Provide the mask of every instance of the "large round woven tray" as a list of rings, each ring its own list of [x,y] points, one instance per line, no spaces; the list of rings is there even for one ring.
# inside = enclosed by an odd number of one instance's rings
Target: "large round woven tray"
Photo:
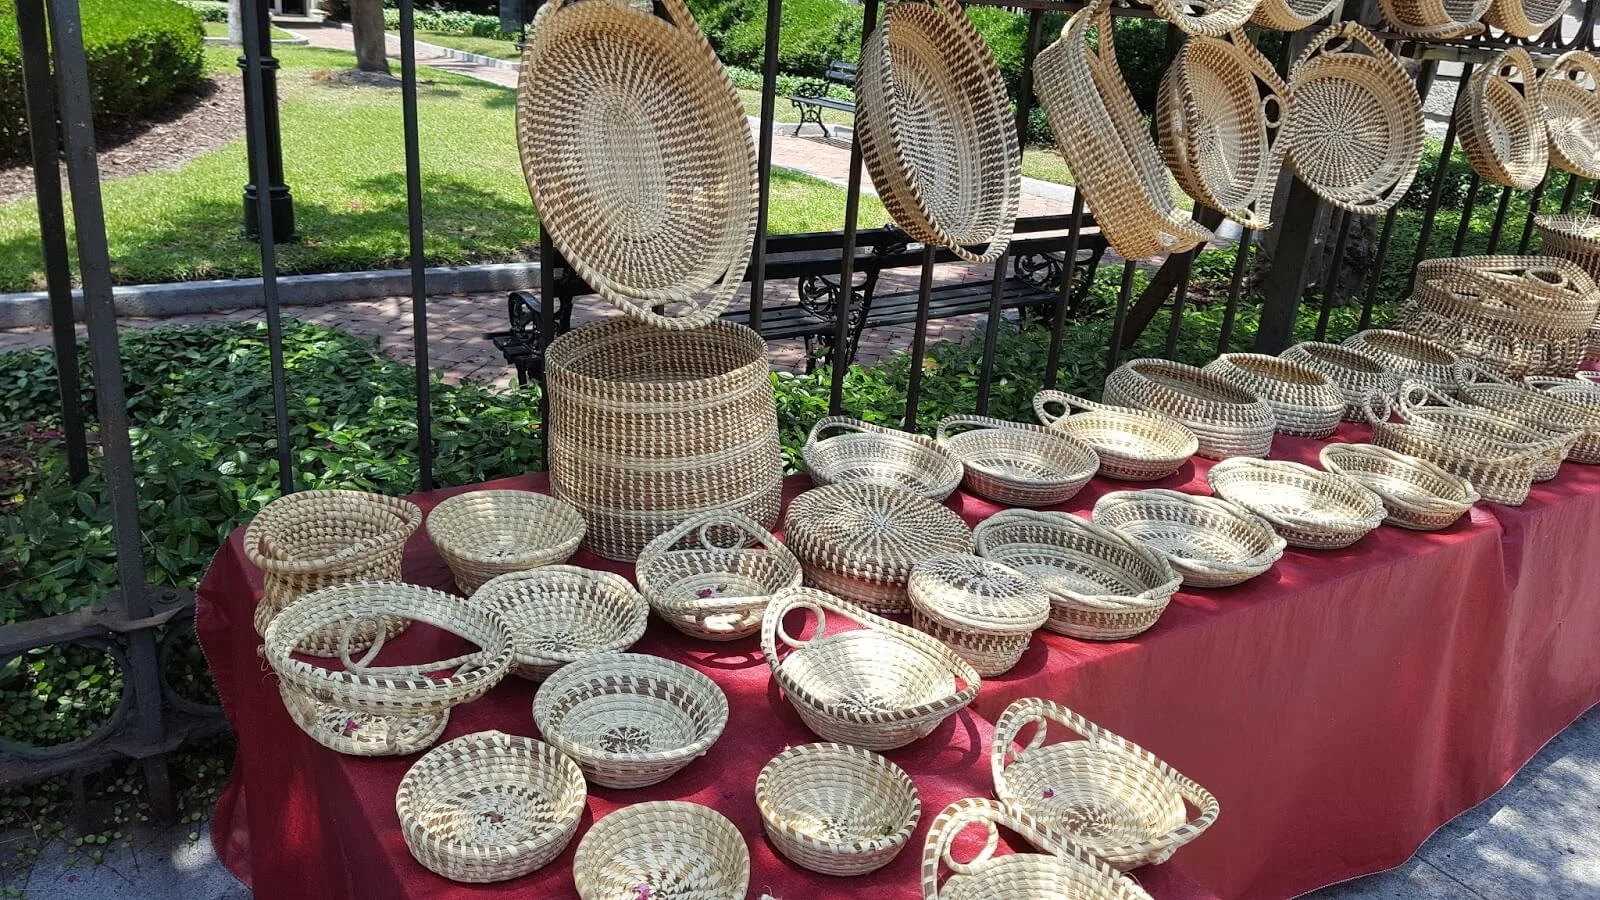
[[[1542,215],[1535,218],[1535,227],[1541,238],[1541,250],[1543,254],[1568,260],[1583,268],[1593,279],[1600,280],[1600,217],[1584,215]]]
[[[1278,433],[1321,439],[1331,434],[1344,416],[1346,405],[1345,395],[1329,377],[1318,370],[1294,361],[1262,354],[1244,353],[1222,354],[1203,369],[1232,383],[1266,403],[1272,410]]]
[[[1240,459],[1223,460],[1207,472],[1207,483],[1216,495],[1243,507],[1267,521],[1292,546],[1309,549],[1341,549],[1352,544],[1383,523],[1386,513],[1381,498],[1354,479],[1289,461]]]
[[[1251,24],[1282,31],[1297,31],[1307,28],[1323,19],[1340,6],[1339,0],[1263,0],[1251,16]]]
[[[515,674],[532,681],[542,681],[567,664],[595,654],[626,649],[644,635],[648,622],[649,608],[644,598],[621,575],[565,565],[554,565],[500,576],[485,584],[471,599],[474,604],[493,611],[511,628],[515,650]]]
[[[865,40],[855,87],[861,153],[881,200],[893,219],[913,240],[945,248],[971,262],[991,262],[1005,252],[1011,237],[1020,194],[1020,154],[1006,90],[987,44],[955,0],[890,0],[881,23]]]
[[[1542,34],[1549,26],[1561,18],[1571,4],[1566,0],[1493,0],[1483,19],[1485,24],[1502,30],[1511,35],[1523,38],[1535,38]]]
[[[1551,435],[1502,414],[1474,405],[1463,404],[1451,398],[1445,393],[1418,383],[1405,385],[1397,398],[1396,409],[1399,418],[1409,424],[1448,429],[1454,432],[1469,432],[1478,436],[1485,449],[1497,448],[1514,452],[1530,448],[1541,448],[1545,451],[1533,468],[1532,479],[1539,483],[1554,478],[1570,450],[1582,433],[1576,428],[1563,434]]]
[[[1558,58],[1540,78],[1539,87],[1545,123],[1550,136],[1550,164],[1569,173],[1586,178],[1600,178],[1600,62],[1589,51],[1571,51]]]
[[[965,485],[969,491],[1004,506],[1050,506],[1068,501],[1098,472],[1101,463],[1093,448],[1063,431],[980,416],[949,416],[938,424],[935,442],[961,462],[965,469]]]
[[[782,463],[765,342],[745,326],[717,321],[698,330],[666,332],[622,318],[569,331],[553,340],[546,354],[550,422],[546,430],[552,493],[578,509],[589,526],[583,546],[607,558],[632,561],[649,540],[693,514],[710,509],[735,509],[770,528],[776,521],[780,504]]]
[[[1383,18],[1392,30],[1412,37],[1442,39],[1462,37],[1480,34],[1485,30],[1479,21],[1490,8],[1492,0],[1378,0]]]
[[[698,804],[682,801],[651,801],[622,808],[597,821],[579,843],[573,863],[575,887],[582,900],[627,900],[689,898],[696,900],[743,900],[747,894],[750,871],[749,852],[738,829],[720,813]]]
[[[876,613],[910,613],[911,607],[906,585],[913,564],[939,552],[969,552],[973,533],[957,514],[942,505],[905,491],[871,484],[847,484],[817,488],[799,495],[789,506],[784,519],[785,540],[791,552],[800,560],[807,584],[847,598]]]
[[[376,494],[342,490],[309,490],[282,496],[269,503],[247,526],[243,541],[246,558],[263,572],[263,594],[254,615],[255,629],[263,636],[276,613],[307,593],[331,585],[360,580],[400,581],[404,545],[422,521],[421,509],[408,501]],[[341,635],[336,628],[305,639],[298,652],[322,656],[336,656]],[[352,637],[357,650],[371,643],[377,631],[375,624],[370,632],[359,632]],[[388,637],[404,629],[403,621],[384,622]]]
[[[1305,342],[1287,348],[1279,357],[1286,361],[1296,363],[1324,374],[1338,387],[1345,401],[1343,419],[1351,421],[1364,421],[1363,406],[1368,395],[1375,390],[1393,396],[1399,387],[1399,378],[1377,359],[1358,349],[1335,344],[1319,342]]]
[[[1099,498],[1093,510],[1093,522],[1107,526],[1162,554],[1187,586],[1205,588],[1234,586],[1269,570],[1282,555],[1287,544],[1262,517],[1225,500],[1159,489],[1137,491],[1118,491]]]
[[[546,680],[534,698],[533,716],[545,740],[576,762],[590,781],[609,788],[639,788],[663,781],[706,753],[722,733],[729,713],[725,694],[709,677],[687,666],[648,654],[608,653],[595,654],[565,667]]]
[[[874,871],[891,862],[903,850],[920,818],[921,806],[916,785],[902,769],[876,753],[839,743],[814,743],[791,747],[771,760],[761,771],[755,784],[755,799],[769,839],[784,856],[804,868],[829,875],[852,876]]]
[[[1378,361],[1400,380],[1416,380],[1445,391],[1453,390],[1454,378],[1452,368],[1457,359],[1456,354],[1436,342],[1400,331],[1384,329],[1371,329],[1353,334],[1343,342],[1343,346],[1359,351]]]
[[[1109,0],[1099,0],[1072,14],[1057,41],[1037,55],[1033,87],[1048,119],[1060,151],[1106,239],[1122,258],[1131,259],[1185,251],[1215,238],[1211,231],[1195,223],[1175,201],[1168,173],[1117,65]],[[1097,47],[1090,49],[1089,31],[1097,32]]]
[[[641,554],[635,568],[639,589],[654,611],[676,629],[691,637],[715,641],[736,640],[756,633],[771,595],[784,588],[800,586],[803,576],[799,562],[773,534],[748,517],[738,513],[713,511],[691,518],[652,541]]]
[[[981,682],[977,671],[950,648],[926,634],[881,617],[821,591],[799,587],[775,596],[765,615],[762,630],[762,649],[776,682],[808,728],[824,739],[880,751],[899,748],[928,735],[945,719],[974,700]],[[794,610],[803,610],[815,617],[816,625],[806,640],[793,637],[783,619]],[[846,621],[858,627],[830,630],[830,622],[836,626]]]
[[[1373,34],[1352,20],[1329,27],[1312,40],[1292,66],[1288,85],[1293,102],[1283,129],[1288,163],[1307,186],[1333,205],[1360,215],[1379,215],[1401,201],[1415,176],[1422,152],[1423,117],[1420,98],[1405,68]]]
[[[924,846],[921,869],[922,895],[925,900],[1020,900],[1024,898],[1071,898],[1075,900],[1150,900],[1150,895],[1128,876],[1118,872],[1084,848],[1048,835],[1043,825],[1014,807],[978,797],[955,801],[933,820]],[[954,844],[960,834],[974,825],[985,828],[985,839],[978,853],[969,860],[958,859]],[[1018,852],[995,857],[1001,825],[1042,850],[1038,853]],[[939,875],[941,865],[952,873],[940,884]]]
[[[963,469],[961,462],[926,436],[904,432],[841,416],[830,416],[815,422],[801,452],[812,483],[819,485],[854,483],[873,484],[905,490],[936,501],[948,496],[961,484]]]
[[[427,749],[442,735],[449,722],[449,710],[388,714],[379,714],[319,700],[286,682],[279,681],[279,692],[292,721],[318,744],[340,753],[357,756],[393,756],[414,754]]]
[[[1463,401],[1520,423],[1552,437],[1563,437],[1575,431],[1579,434],[1565,458],[1569,461],[1584,464],[1600,464],[1600,410],[1590,405],[1573,402],[1533,388],[1512,384],[1469,363],[1457,367],[1459,395]]]
[[[1023,698],[1009,705],[996,722],[990,759],[996,795],[1002,803],[1028,814],[1052,836],[1085,849],[1120,870],[1161,863],[1212,825],[1220,812],[1217,801],[1209,792],[1140,746],[1102,728],[1061,705],[1039,698]],[[1046,745],[1052,724],[1079,737]],[[1033,737],[1018,751],[1013,744],[1027,727],[1034,726]],[[1197,808],[1196,818],[1189,820],[1185,802]]]
[[[579,766],[546,743],[489,730],[462,736],[433,749],[413,764],[402,779],[396,794],[396,811],[406,844],[417,861],[432,871],[455,881],[477,883],[503,881],[537,870],[560,855],[574,835],[585,807],[587,788]]]
[[[430,539],[450,567],[459,590],[469,595],[496,575],[564,562],[577,550],[587,528],[575,508],[550,496],[529,491],[505,490],[483,490],[459,494],[440,502],[428,515],[425,526]]]
[[[696,328],[715,321],[739,289],[753,245],[757,209],[755,156],[746,119],[731,82],[682,0],[663,0],[664,18],[626,3],[551,1],[538,10],[523,53],[517,98],[517,134],[522,166],[543,228],[578,275],[600,295],[632,317],[665,328]]]
[[[1104,399],[1108,403],[1145,409],[1164,414],[1184,424],[1198,439],[1198,455],[1220,460],[1234,455],[1265,457],[1270,450],[1276,423],[1270,406],[1238,386],[1204,370],[1169,360],[1149,358],[1132,360],[1120,366],[1105,378]]]
[[[1099,474],[1120,480],[1143,481],[1165,478],[1180,469],[1198,449],[1198,440],[1185,425],[1167,416],[1145,410],[1101,404],[1055,390],[1044,390],[1035,395],[1033,402],[1036,415],[1045,425],[1079,439],[1095,451],[1100,461]],[[1050,404],[1059,404],[1064,410],[1059,415],[1050,411]],[[1071,415],[1074,407],[1086,411]]]
[[[1001,564],[972,555],[951,553],[934,555],[914,565],[907,585],[913,608],[913,625],[951,647],[983,677],[1001,675],[1012,668],[1029,646],[1033,631],[1043,625],[1050,613],[1050,600],[1043,588],[1023,574]]]
[[[1512,47],[1473,73],[1462,87],[1454,115],[1462,147],[1474,171],[1487,181],[1521,190],[1531,190],[1545,178],[1549,159],[1549,138],[1539,86],[1532,60],[1525,48]],[[1512,72],[1521,78],[1520,82],[1512,81]]]
[[[1319,458],[1324,469],[1357,480],[1382,498],[1387,514],[1384,523],[1414,530],[1438,530],[1449,526],[1466,513],[1479,498],[1478,493],[1466,479],[1450,473],[1429,461],[1370,444],[1329,444],[1320,451]]]
[[[974,541],[978,555],[1014,568],[1038,582],[1051,596],[1051,614],[1044,627],[1061,634],[1089,640],[1124,640],[1151,628],[1167,606],[1182,580],[1162,555],[1117,531],[1064,513],[1052,513],[1008,509],[979,524]]]

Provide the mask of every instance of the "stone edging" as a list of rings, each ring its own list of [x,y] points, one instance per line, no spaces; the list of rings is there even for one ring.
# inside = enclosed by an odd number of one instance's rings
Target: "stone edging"
[[[515,71],[521,68],[517,62],[482,55],[421,41],[414,41],[415,48],[419,51],[425,51],[457,60],[487,67]],[[400,36],[386,32],[386,40],[398,42]],[[339,22],[338,27],[342,30],[352,30],[348,22]]]

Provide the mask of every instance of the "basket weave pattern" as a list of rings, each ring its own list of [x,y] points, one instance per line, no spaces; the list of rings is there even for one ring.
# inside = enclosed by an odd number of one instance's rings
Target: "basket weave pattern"
[[[573,863],[575,885],[581,900],[636,900],[641,897],[662,898],[745,898],[750,876],[750,854],[738,829],[725,817],[708,807],[684,801],[650,801],[621,808],[596,822],[579,843]]]
[[[980,416],[950,416],[939,422],[935,441],[965,466],[965,485],[971,492],[1004,506],[1050,506],[1068,501],[1099,471],[1100,459],[1091,447],[1063,431]],[[971,429],[951,434],[961,428]]]
[[[912,492],[936,501],[949,496],[961,484],[963,469],[961,462],[926,436],[907,433],[843,416],[824,417],[814,424],[801,451],[812,483],[819,485],[855,483],[880,485]]]
[[[1207,482],[1215,494],[1248,510],[1266,520],[1292,546],[1310,549],[1341,549],[1352,544],[1383,523],[1386,513],[1381,498],[1353,479],[1288,461],[1243,459],[1223,460],[1207,472]]]
[[[429,513],[425,526],[430,539],[451,569],[459,589],[469,596],[488,580],[502,574],[565,562],[577,550],[587,528],[577,510],[555,498],[529,491],[487,490],[469,492],[445,499]]]
[[[1453,390],[1454,382],[1453,367],[1457,360],[1457,355],[1439,343],[1404,332],[1386,329],[1370,329],[1352,335],[1343,342],[1343,346],[1356,350],[1380,362],[1398,379],[1419,381],[1442,390]]]
[[[1571,51],[1558,58],[1540,78],[1539,89],[1545,123],[1549,134],[1551,163],[1564,171],[1586,178],[1600,178],[1600,62],[1588,51]]]
[[[1541,253],[1565,259],[1581,267],[1600,284],[1600,217],[1577,215],[1542,215],[1535,218],[1535,227],[1541,237]]]
[[[1044,390],[1035,395],[1033,402],[1036,415],[1042,424],[1077,438],[1094,450],[1100,459],[1099,474],[1120,480],[1143,481],[1165,478],[1180,469],[1198,449],[1198,440],[1188,428],[1167,416],[1149,411],[1101,404],[1055,390]],[[1050,410],[1051,403],[1063,406],[1063,413],[1058,415]],[[1074,408],[1086,411],[1071,415]]]
[[[985,677],[1003,674],[1015,665],[1029,645],[1033,631],[1043,625],[1050,613],[1050,599],[1041,587],[1021,573],[1000,564],[967,554],[938,554],[914,565],[908,584],[913,610],[913,625],[945,643]]]
[[[1387,512],[1384,523],[1414,530],[1438,530],[1454,524],[1479,498],[1478,493],[1466,479],[1450,473],[1429,461],[1373,445],[1331,444],[1322,449],[1318,457],[1326,470],[1352,478],[1381,497]]]
[[[1531,190],[1545,178],[1549,159],[1549,136],[1540,89],[1531,57],[1524,48],[1514,47],[1503,52],[1494,61],[1479,68],[1462,87],[1454,115],[1462,147],[1474,171],[1485,180],[1520,190]],[[1509,77],[1512,71],[1521,76],[1520,86]]]
[[[640,589],[653,610],[675,628],[691,637],[716,641],[736,640],[756,633],[771,595],[785,588],[800,586],[803,576],[799,562],[772,533],[748,517],[734,512],[713,511],[692,518],[653,540],[640,555],[635,570]]]
[[[1319,342],[1303,342],[1285,350],[1279,358],[1319,372],[1328,377],[1340,390],[1345,400],[1343,419],[1350,421],[1364,421],[1363,405],[1368,395],[1375,390],[1392,397],[1399,389],[1399,378],[1380,361],[1357,349],[1341,345]]]
[[[1329,377],[1313,368],[1282,358],[1250,353],[1222,354],[1203,369],[1236,385],[1271,406],[1278,433],[1321,439],[1332,434],[1343,417],[1346,409],[1345,396]]]
[[[472,598],[474,604],[491,610],[511,627],[515,649],[515,674],[532,681],[542,681],[567,664],[597,653],[625,650],[645,634],[650,607],[627,580],[616,574],[563,565],[556,565],[500,576],[485,584]]]
[[[1161,489],[1122,491],[1102,496],[1093,509],[1093,522],[1110,527],[1163,555],[1188,587],[1215,588],[1237,585],[1270,569],[1282,555],[1287,544],[1265,520],[1243,508],[1223,500]]]
[[[920,817],[921,803],[915,784],[898,766],[871,751],[836,743],[813,743],[788,748],[763,767],[755,784],[755,797],[766,831],[774,846],[786,857],[805,868],[828,875],[853,876],[877,870],[892,861],[906,845]]]
[[[1163,359],[1135,359],[1121,365],[1105,378],[1104,397],[1107,403],[1150,410],[1164,414],[1184,424],[1199,439],[1198,454],[1207,458],[1222,459],[1232,456],[1265,457],[1269,451],[1276,425],[1272,407],[1231,382],[1198,368]]]

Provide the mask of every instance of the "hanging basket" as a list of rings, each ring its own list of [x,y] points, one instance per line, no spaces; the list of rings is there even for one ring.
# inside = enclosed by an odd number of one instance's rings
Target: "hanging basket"
[[[1033,404],[1040,423],[1075,437],[1094,449],[1100,461],[1099,474],[1116,479],[1134,481],[1156,480],[1170,476],[1183,466],[1198,449],[1198,440],[1188,428],[1170,417],[1149,411],[1101,404],[1055,390],[1044,390],[1034,395]],[[1059,415],[1050,411],[1050,404],[1059,404],[1064,410]],[[1086,411],[1071,415],[1074,407]]]
[[[1267,521],[1292,547],[1327,550],[1347,548],[1383,523],[1386,513],[1381,498],[1356,480],[1289,461],[1242,459],[1223,460],[1207,472],[1207,483],[1216,495],[1236,504]]]
[[[1482,34],[1485,29],[1480,20],[1489,10],[1492,0],[1378,0],[1384,20],[1392,30],[1409,37],[1440,40],[1472,36]]]
[[[1454,115],[1462,147],[1473,170],[1487,182],[1528,191],[1544,180],[1548,169],[1550,140],[1540,89],[1531,57],[1525,49],[1516,46],[1501,53],[1494,61],[1477,69],[1462,87]],[[1520,77],[1520,84],[1511,80],[1511,72]]]
[[[904,490],[937,501],[949,496],[961,484],[963,469],[961,462],[926,436],[908,433],[841,416],[829,416],[815,422],[801,451],[808,473],[815,485],[850,484],[872,484]]]
[[[1480,497],[1468,480],[1446,471],[1432,462],[1370,444],[1330,444],[1322,449],[1318,457],[1324,469],[1353,479],[1380,496],[1388,513],[1384,523],[1413,530],[1430,531],[1448,527],[1464,515]]]
[[[768,838],[784,856],[804,868],[827,875],[854,876],[878,870],[893,860],[904,848],[920,818],[921,806],[916,785],[902,769],[876,753],[839,743],[813,743],[788,748],[763,767],[755,784],[755,798]]]
[[[1561,19],[1571,5],[1569,0],[1492,0],[1491,6],[1483,17],[1484,23],[1516,37],[1525,38],[1537,38],[1550,26]]]
[[[1365,421],[1363,406],[1368,395],[1375,389],[1392,397],[1399,389],[1399,378],[1380,361],[1358,349],[1324,342],[1303,342],[1287,349],[1280,356],[1281,360],[1298,364],[1321,373],[1330,379],[1342,393],[1345,403],[1343,418],[1348,421]]]
[[[1264,519],[1237,505],[1220,499],[1159,489],[1120,491],[1102,496],[1093,509],[1093,522],[1107,526],[1162,554],[1188,587],[1215,588],[1234,586],[1269,570],[1282,555],[1287,544]]]
[[[748,517],[738,513],[713,511],[691,518],[652,541],[640,555],[635,569],[640,591],[656,613],[683,634],[704,640],[729,641],[753,635],[760,630],[761,618],[772,594],[801,584],[803,575],[799,562],[772,533]]]
[[[1543,215],[1535,217],[1535,227],[1541,238],[1541,252],[1546,255],[1562,258],[1572,262],[1584,269],[1594,279],[1600,282],[1600,217],[1581,215]]]
[[[642,637],[647,627],[649,606],[621,575],[565,565],[554,565],[500,576],[485,584],[471,599],[474,604],[493,611],[511,628],[515,650],[514,674],[531,681],[542,681],[567,664],[597,654],[625,650]]]
[[[1150,410],[1176,419],[1196,435],[1199,455],[1216,460],[1238,455],[1265,457],[1270,450],[1276,423],[1271,406],[1236,385],[1202,369],[1169,360],[1148,358],[1125,362],[1105,378],[1104,398],[1107,403]]]
[[[945,248],[969,262],[991,262],[1007,251],[1020,197],[1020,153],[1006,89],[987,44],[955,0],[890,0],[881,23],[865,40],[855,87],[862,158],[888,213],[912,240]]]
[[[1562,170],[1583,178],[1600,178],[1600,62],[1588,51],[1571,51],[1558,58],[1539,79],[1539,91],[1543,106],[1543,116],[1550,138],[1549,151],[1551,164]],[[1566,4],[1561,2],[1557,15],[1566,9]]]
[[[543,228],[574,271],[600,295],[633,318],[664,328],[697,328],[717,320],[741,285],[753,244],[757,210],[756,162],[749,127],[732,83],[682,0],[662,0],[666,19],[624,2],[551,0],[536,13],[522,58],[517,99],[517,136],[522,166]]]
[[[1341,6],[1339,0],[1263,0],[1250,18],[1251,23],[1258,26],[1283,31],[1301,31],[1328,17],[1333,11]]]
[[[682,801],[650,801],[621,808],[598,820],[580,840],[573,863],[574,884],[581,900],[631,900],[681,897],[711,900],[743,900],[749,887],[750,853],[739,830],[725,816],[700,804]]]
[[[1313,368],[1283,358],[1254,353],[1229,353],[1220,356],[1203,368],[1241,388],[1271,406],[1278,433],[1321,439],[1332,434],[1343,417],[1346,407],[1345,396],[1329,377]]]
[[[587,529],[580,515],[571,506],[545,494],[519,490],[483,490],[456,495],[439,503],[428,515],[425,527],[432,543],[450,567],[459,589],[468,596],[496,575],[565,562],[577,549]]]
[[[965,468],[965,484],[969,491],[1001,505],[1033,507],[1057,505],[1071,499],[1098,472],[1100,461],[1093,448],[1060,430],[978,416],[949,416],[939,422],[936,435],[937,444],[962,462]]]
[[[1242,27],[1256,12],[1262,0],[1216,0],[1212,3],[1201,0],[1152,0],[1151,7],[1163,19],[1171,23],[1190,36],[1203,37],[1222,37]]]
[[[914,565],[907,585],[913,608],[912,625],[952,648],[983,677],[998,676],[1012,669],[1029,646],[1033,632],[1045,623],[1050,613],[1050,599],[1042,588],[1023,574],[998,563],[967,554],[936,554]]]
[[[1329,27],[1312,40],[1290,69],[1289,90],[1293,101],[1283,129],[1289,165],[1306,185],[1332,205],[1359,215],[1380,215],[1401,201],[1415,176],[1422,154],[1423,119],[1421,101],[1405,68],[1372,33],[1351,20]]]
[[[1033,86],[1060,149],[1106,240],[1125,260],[1186,251],[1216,238],[1212,232],[1195,222],[1176,204],[1167,171],[1117,65],[1109,0],[1099,0],[1072,14],[1057,41],[1037,55]],[[1090,49],[1089,31],[1097,32],[1098,47]]]
[[[1436,342],[1400,331],[1385,329],[1369,329],[1352,335],[1343,342],[1343,346],[1360,352],[1378,361],[1398,379],[1419,381],[1444,391],[1454,390],[1453,367],[1457,359],[1456,354]]]

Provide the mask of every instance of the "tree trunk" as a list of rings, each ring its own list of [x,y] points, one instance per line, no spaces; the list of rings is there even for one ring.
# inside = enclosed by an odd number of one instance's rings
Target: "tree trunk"
[[[243,46],[243,24],[241,4],[241,0],[229,0],[227,14],[227,41],[230,46]]]
[[[350,7],[351,25],[358,69],[367,72],[390,74],[386,53],[386,40],[383,15],[383,0],[351,0]]]

